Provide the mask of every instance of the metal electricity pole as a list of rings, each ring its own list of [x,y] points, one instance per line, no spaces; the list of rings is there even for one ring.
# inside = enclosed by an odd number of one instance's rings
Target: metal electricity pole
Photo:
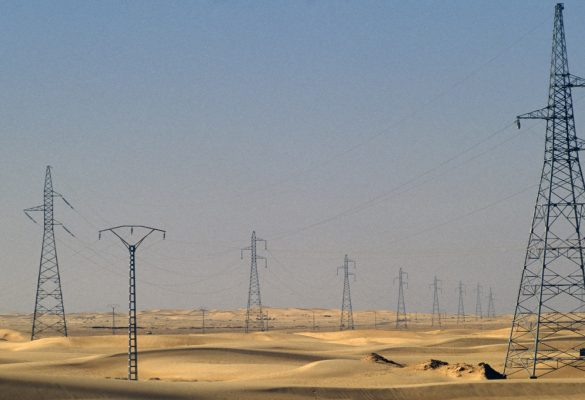
[[[464,303],[464,295],[465,291],[463,283],[460,280],[459,283],[457,290],[458,294],[458,302],[457,321],[457,325],[462,324],[460,323],[465,323],[465,318],[466,318],[465,314]]]
[[[407,280],[408,274],[401,269],[400,267],[398,277],[395,278],[394,281],[398,280],[399,291],[398,294],[398,300],[396,314],[396,328],[408,328],[408,320],[406,312],[405,302],[404,297],[404,289],[408,287],[408,283]]]
[[[482,306],[481,297],[482,289],[481,285],[477,282],[476,291],[476,313],[475,311],[476,316],[476,320],[484,318],[483,317]]]
[[[155,232],[161,232],[163,235],[163,240],[166,236],[166,231],[160,229],[139,225],[123,225],[98,231],[100,240],[103,232],[110,232],[120,239],[120,240],[129,251],[129,311],[128,334],[129,341],[128,348],[128,380],[138,380],[138,363],[137,356],[138,352],[137,337],[137,319],[136,296],[136,250],[142,244],[145,239]],[[140,238],[132,243],[125,239],[123,231],[130,230],[131,237],[136,229],[144,232]]]
[[[495,318],[496,316],[495,309],[493,291],[492,293],[492,289],[490,286],[489,291],[488,301],[487,316],[489,318]]]
[[[204,308],[200,308],[201,316],[202,320],[201,321],[201,330],[202,334],[205,334],[205,315],[208,310]]]
[[[442,290],[439,285],[440,281],[435,275],[432,285],[430,285],[433,289],[433,295],[432,318],[432,326],[438,325],[440,328],[441,324],[441,316],[439,302],[439,296],[438,292]]]
[[[59,197],[72,209],[71,204],[60,194],[53,190],[51,167],[47,165],[45,176],[44,186],[43,205],[25,209],[24,212],[28,218],[37,223],[30,213],[43,212],[43,238],[35,300],[31,337],[32,341],[47,333],[53,332],[64,336],[68,335],[64,308],[61,282],[54,230],[54,226],[61,226],[69,235],[74,236],[63,224],[54,219],[54,198]]]
[[[259,278],[257,266],[257,260],[264,260],[265,264],[265,268],[267,268],[267,262],[266,258],[257,254],[257,242],[264,242],[264,250],[267,250],[267,241],[256,237],[256,232],[253,230],[251,238],[251,246],[241,249],[241,256],[242,260],[244,251],[250,251],[250,268],[249,287],[245,326],[245,332],[248,333],[252,329],[256,328],[256,330],[265,331],[266,329],[265,322],[265,316],[262,309],[262,305]]]
[[[518,128],[522,119],[541,119],[546,121],[545,149],[544,162],[523,269],[505,363],[504,373],[510,375],[523,370],[533,379],[565,367],[573,367],[585,371],[585,321],[583,296],[585,292],[584,233],[580,226],[585,214],[585,184],[578,152],[585,149],[585,142],[576,135],[572,95],[572,87],[585,87],[585,80],[569,73],[563,14],[564,5],[559,3],[555,7],[548,103],[546,107],[517,117]]]
[[[353,276],[355,281],[356,277],[355,273],[349,271],[350,265],[351,264],[355,270],[356,264],[354,260],[349,259],[347,253],[344,258],[344,264],[336,269],[338,275],[340,269],[343,271],[344,281],[341,314],[340,327],[340,331],[345,330],[354,330],[354,322],[352,305],[350,287],[349,276]]]
[[[111,318],[112,320],[111,325],[112,331],[112,335],[115,335],[116,325],[115,315],[115,311],[118,306],[118,304],[111,304],[107,306],[110,308],[111,308]]]

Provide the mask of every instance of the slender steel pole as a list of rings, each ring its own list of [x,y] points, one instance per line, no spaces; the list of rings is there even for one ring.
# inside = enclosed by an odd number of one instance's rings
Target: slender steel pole
[[[116,324],[115,321],[115,306],[112,306],[112,335],[115,335]]]
[[[130,257],[129,280],[129,312],[128,335],[128,380],[138,380],[138,370],[137,331],[136,299],[135,253],[136,248],[133,244],[129,248]]]
[[[138,380],[138,356],[137,333],[138,326],[137,321],[136,290],[136,258],[135,253],[140,244],[149,236],[154,232],[161,232],[164,240],[166,234],[165,230],[139,225],[123,225],[99,231],[99,238],[101,238],[101,234],[105,232],[110,232],[119,238],[129,251],[129,301],[128,324],[128,380],[133,381]],[[123,229],[129,229],[131,236],[135,229],[142,229],[147,231],[136,243],[131,244],[123,237],[123,233],[118,232]]]

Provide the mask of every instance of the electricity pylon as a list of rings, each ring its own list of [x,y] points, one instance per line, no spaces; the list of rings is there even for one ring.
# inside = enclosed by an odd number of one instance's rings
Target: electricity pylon
[[[516,117],[520,128],[520,119],[542,119],[546,121],[545,151],[543,167],[517,300],[510,336],[504,372],[509,375],[525,370],[532,379],[568,366],[585,371],[585,319],[582,311],[584,303],[582,296],[585,292],[584,245],[581,223],[585,214],[585,186],[578,151],[585,149],[584,142],[576,134],[571,91],[573,87],[585,87],[585,79],[569,74],[563,18],[563,4],[557,4],[555,8],[548,105],[541,109]]]
[[[63,224],[54,219],[54,198],[59,197],[72,209],[71,204],[60,194],[53,190],[51,171],[51,167],[47,165],[44,184],[43,205],[25,209],[23,213],[34,222],[38,223],[29,213],[36,212],[43,212],[44,230],[35,300],[35,306],[32,325],[31,340],[35,340],[44,334],[52,332],[68,336],[63,300],[54,229],[55,226],[60,226],[70,235],[74,236]]]
[[[114,335],[116,334],[115,329],[116,331],[116,321],[115,317],[116,313],[115,314],[116,309],[118,306],[118,304],[109,304],[108,307],[112,309],[111,316],[112,320],[111,325],[112,331],[112,335]]]
[[[488,300],[487,317],[490,318],[495,318],[496,316],[495,309],[493,291],[492,293],[492,289],[490,286]]]
[[[477,282],[476,291],[476,308],[475,310],[476,320],[481,319],[483,318],[482,305],[481,297],[482,289],[481,285]]]
[[[354,269],[356,268],[356,264],[354,260],[349,259],[347,253],[344,258],[344,264],[337,268],[337,274],[339,274],[339,270],[343,269],[344,281],[342,303],[340,325],[340,331],[345,330],[354,330],[354,323],[350,289],[349,276],[353,276],[355,281],[356,277],[355,273],[349,271],[350,264],[352,264]]]
[[[457,321],[457,325],[462,324],[460,323],[465,323],[465,318],[466,318],[465,314],[464,303],[464,293],[465,291],[463,283],[460,281],[457,289],[458,293],[458,302]]]
[[[135,254],[137,249],[144,240],[154,232],[161,232],[163,235],[163,240],[166,236],[166,231],[160,229],[139,225],[124,225],[101,230],[99,232],[99,240],[103,232],[110,232],[119,238],[120,240],[129,251],[129,311],[128,334],[128,380],[138,380],[138,366],[137,355],[138,351],[137,338],[137,326],[136,289],[136,275],[135,271],[136,263],[136,259]],[[129,229],[131,235],[133,235],[135,229],[143,230],[147,231],[138,240],[131,243],[123,237],[123,232]]]
[[[201,316],[201,333],[204,334],[205,334],[205,317],[206,313],[208,310],[204,308],[200,308]]]
[[[394,281],[398,280],[399,291],[398,292],[398,300],[396,314],[396,328],[408,328],[408,320],[406,312],[405,302],[404,297],[404,288],[408,286],[407,280],[408,274],[401,269],[400,267],[398,277],[396,277]]]
[[[432,284],[430,285],[433,289],[433,299],[432,316],[432,320],[431,322],[432,326],[441,326],[441,318],[439,300],[439,296],[438,292],[442,290],[439,286],[440,280],[435,276]]]
[[[266,269],[267,265],[267,261],[266,258],[257,254],[257,242],[264,242],[264,249],[267,250],[267,241],[256,237],[255,231],[253,231],[251,238],[251,245],[241,250],[241,256],[242,260],[244,251],[250,251],[250,273],[248,299],[245,326],[245,332],[248,333],[251,329],[256,330],[265,331],[265,316],[263,312],[262,307],[259,278],[257,267],[257,260],[260,259],[264,260]]]

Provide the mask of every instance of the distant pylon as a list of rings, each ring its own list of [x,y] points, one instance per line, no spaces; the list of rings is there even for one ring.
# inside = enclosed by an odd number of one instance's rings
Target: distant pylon
[[[460,323],[465,323],[465,318],[466,318],[465,314],[464,303],[464,291],[465,291],[463,283],[460,281],[457,289],[458,293],[458,302],[457,321],[457,325],[462,324]]]
[[[475,313],[476,319],[481,319],[483,318],[482,305],[481,297],[482,289],[481,285],[477,282],[476,291],[476,306]]]
[[[489,291],[488,304],[487,313],[487,317],[490,318],[495,318],[496,316],[495,309],[493,291],[492,293],[492,289],[490,286]]]
[[[581,228],[585,212],[585,184],[579,158],[579,151],[585,149],[585,142],[576,135],[572,96],[572,87],[585,87],[585,80],[569,73],[563,17],[564,4],[557,4],[555,9],[548,103],[546,107],[517,117],[518,127],[521,119],[542,119],[546,121],[545,151],[543,167],[517,300],[510,336],[504,371],[508,375],[524,370],[533,379],[567,366],[585,370],[585,322],[583,295],[585,291],[584,236]]]
[[[439,301],[439,294],[438,294],[441,289],[439,286],[440,281],[435,275],[433,282],[430,286],[433,288],[433,296],[432,319],[432,326],[441,326],[441,317]]]
[[[265,320],[265,316],[262,309],[260,286],[257,265],[257,260],[260,259],[264,260],[266,269],[267,265],[267,261],[266,258],[257,254],[257,242],[264,242],[264,249],[267,250],[267,241],[256,237],[256,232],[253,230],[251,238],[251,246],[241,249],[241,256],[242,260],[244,251],[250,251],[250,268],[249,287],[245,327],[245,332],[247,333],[251,330],[266,331]]]
[[[116,309],[118,306],[118,304],[109,304],[108,307],[111,308],[111,320],[112,335],[115,335],[116,333],[116,318],[115,320],[116,313]]]
[[[201,309],[200,307],[201,317],[201,333],[204,334],[205,334],[206,325],[205,324],[205,316],[207,311],[208,311],[207,309],[202,307]]]
[[[29,214],[33,212],[43,212],[44,230],[36,293],[31,336],[31,341],[48,333],[57,333],[64,336],[68,336],[63,300],[62,290],[55,238],[54,226],[60,226],[68,233],[73,236],[71,232],[59,222],[54,219],[54,197],[60,197],[69,207],[73,208],[69,202],[60,194],[53,190],[51,171],[51,167],[47,165],[44,186],[44,201],[43,205],[30,208],[24,210],[25,214],[36,224],[36,220]]]
[[[337,275],[341,268],[343,270],[344,282],[343,292],[341,313],[340,324],[340,330],[354,330],[354,323],[352,305],[350,287],[349,276],[353,276],[355,281],[355,273],[349,271],[350,264],[352,264],[354,269],[356,268],[356,264],[354,260],[349,259],[347,253],[344,258],[344,264],[337,268]]]
[[[406,312],[405,302],[404,297],[404,288],[408,286],[407,279],[408,274],[401,269],[400,267],[398,277],[395,278],[395,281],[398,280],[399,291],[398,292],[398,300],[396,312],[396,328],[408,328],[408,320]]]

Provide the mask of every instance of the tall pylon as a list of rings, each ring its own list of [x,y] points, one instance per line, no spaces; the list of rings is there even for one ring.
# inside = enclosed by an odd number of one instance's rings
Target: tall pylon
[[[481,319],[483,318],[482,303],[481,299],[482,293],[482,286],[478,283],[477,282],[476,291],[476,307],[475,312],[476,320]]]
[[[267,241],[263,239],[258,238],[253,230],[251,238],[251,246],[241,249],[241,258],[243,259],[244,251],[250,251],[250,270],[249,287],[245,327],[245,332],[247,333],[251,330],[266,331],[265,316],[262,309],[262,305],[259,278],[257,266],[257,260],[261,259],[264,260],[265,268],[267,267],[267,262],[266,258],[257,254],[257,242],[264,242],[264,249],[267,250]]]
[[[441,326],[441,317],[439,301],[439,291],[441,291],[440,285],[440,281],[435,275],[433,282],[430,286],[433,288],[433,296],[432,317],[431,324],[434,328],[434,326]]]
[[[356,277],[355,273],[349,271],[350,267],[350,264],[352,264],[354,269],[356,268],[356,264],[354,260],[349,259],[347,253],[344,258],[344,261],[343,265],[337,268],[337,274],[339,274],[339,269],[343,270],[344,282],[343,292],[341,313],[340,324],[340,331],[345,330],[354,330],[354,323],[352,305],[350,287],[349,276],[353,276],[355,281]]]
[[[394,279],[398,281],[398,285],[399,289],[398,294],[398,300],[396,312],[396,328],[402,328],[406,329],[408,326],[408,320],[406,312],[405,302],[404,297],[404,288],[408,286],[407,278],[408,274],[401,269],[400,267],[398,276]]]
[[[464,305],[464,297],[465,289],[463,284],[460,280],[457,288],[458,296],[458,302],[457,321],[457,325],[459,325],[463,323],[465,323],[466,319]]]
[[[127,378],[130,382],[138,380],[138,346],[137,342],[138,336],[137,308],[136,283],[136,252],[139,246],[151,235],[156,232],[161,232],[164,240],[166,236],[166,231],[156,228],[140,225],[122,225],[98,231],[98,239],[101,239],[102,234],[109,232],[117,237],[129,251],[129,285],[128,340],[128,369]],[[130,235],[133,236],[136,229],[144,233],[141,236],[133,241],[129,239],[125,239],[123,231],[129,231]]]
[[[495,318],[496,316],[495,309],[493,292],[492,291],[492,287],[489,288],[488,303],[487,314],[487,318]]]
[[[555,10],[548,105],[541,109],[517,117],[519,129],[521,119],[541,119],[546,120],[545,152],[542,172],[516,305],[505,363],[504,373],[510,375],[524,370],[533,379],[567,366],[585,370],[585,359],[582,354],[585,347],[585,320],[583,312],[584,301],[582,296],[585,292],[584,241],[581,223],[585,214],[585,186],[578,152],[584,149],[585,142],[576,136],[571,89],[575,87],[585,87],[585,80],[569,73],[563,17],[564,4],[557,4]]]
[[[43,212],[43,239],[37,284],[31,336],[31,340],[50,334],[68,335],[66,319],[64,310],[62,289],[56,245],[54,227],[61,226],[68,234],[73,235],[63,224],[54,219],[54,197],[60,197],[69,207],[73,208],[69,202],[60,194],[53,190],[51,167],[47,165],[45,176],[44,186],[43,205],[25,209],[25,213],[33,222],[37,223],[30,213],[35,212]]]

